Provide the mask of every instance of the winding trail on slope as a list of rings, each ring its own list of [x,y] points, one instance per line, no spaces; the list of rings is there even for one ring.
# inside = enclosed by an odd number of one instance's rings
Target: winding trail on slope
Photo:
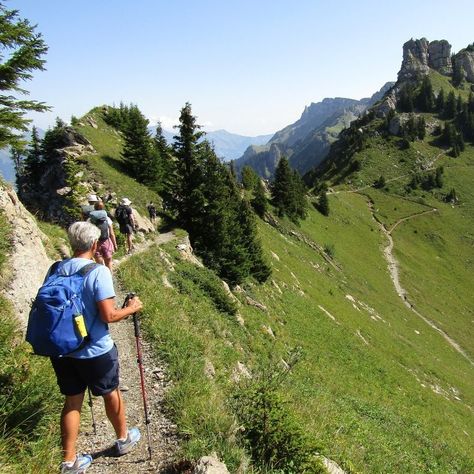
[[[126,407],[127,423],[129,427],[138,426],[142,435],[141,441],[132,452],[122,457],[114,457],[113,446],[115,434],[111,425],[106,416],[101,397],[93,398],[93,407],[98,434],[94,434],[91,424],[87,395],[84,403],[81,430],[78,441],[78,452],[87,452],[92,454],[94,461],[87,472],[100,474],[109,473],[129,474],[145,472],[164,472],[174,462],[178,444],[175,425],[169,420],[163,410],[163,400],[169,384],[164,367],[152,357],[152,348],[142,339],[143,362],[145,369],[145,381],[150,417],[149,425],[152,442],[152,459],[148,459],[148,449],[146,427],[144,421],[144,412],[137,361],[136,343],[132,318],[110,326],[110,332],[118,348],[120,365],[121,384],[129,386],[129,390],[122,393]],[[171,231],[137,245],[134,254],[142,252],[154,244],[161,245],[177,238]],[[126,292],[114,278],[117,306],[124,300]],[[114,262],[114,265],[119,265],[130,257],[126,256]]]
[[[409,300],[407,291],[402,286],[400,282],[399,269],[399,265],[393,253],[394,243],[392,232],[402,223],[408,220],[416,218],[433,213],[438,212],[438,209],[434,208],[399,219],[390,229],[387,229],[384,224],[377,219],[372,201],[368,198],[368,204],[372,217],[377,223],[388,241],[388,245],[384,248],[383,253],[388,265],[389,273],[397,294],[408,308],[434,330],[441,334],[444,339],[474,367],[474,362],[461,346],[451,337],[446,332],[441,329],[430,319],[420,313]]]

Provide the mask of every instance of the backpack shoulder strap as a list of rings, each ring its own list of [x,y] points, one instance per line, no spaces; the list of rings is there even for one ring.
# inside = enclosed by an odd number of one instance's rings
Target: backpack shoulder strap
[[[92,263],[87,264],[80,269],[77,273],[78,273],[84,278],[94,269],[100,265],[94,262],[90,262]]]
[[[57,261],[53,263],[49,270],[49,276],[50,276],[56,273],[60,264],[63,262],[61,261]]]

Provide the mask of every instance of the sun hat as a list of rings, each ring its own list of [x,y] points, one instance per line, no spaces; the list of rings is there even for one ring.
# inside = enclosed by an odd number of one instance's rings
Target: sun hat
[[[122,205],[127,206],[131,204],[131,201],[127,198],[122,198],[121,202],[119,203]]]
[[[94,194],[90,194],[88,197],[88,202],[97,202],[99,201],[98,197]]]

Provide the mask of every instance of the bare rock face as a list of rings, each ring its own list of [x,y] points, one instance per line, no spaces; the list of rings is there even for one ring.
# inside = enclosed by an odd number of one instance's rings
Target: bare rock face
[[[194,474],[229,474],[227,467],[223,463],[218,460],[217,456],[214,452],[211,456],[205,456],[200,459],[199,460],[196,466],[192,472]]]
[[[435,70],[445,75],[452,75],[451,51],[451,45],[445,40],[437,40],[430,43],[425,37],[417,40],[412,39],[406,42],[403,46],[403,59],[401,68],[397,78],[400,80],[411,80],[429,73],[430,68]]]
[[[182,243],[178,244],[176,247],[177,249],[180,253],[182,259],[190,262],[200,267],[204,266],[200,260],[195,256],[194,252],[189,240],[189,237],[186,236]]]
[[[48,238],[39,230],[33,217],[20,202],[16,194],[12,189],[0,182],[0,209],[5,215],[12,228],[12,252],[10,256],[8,265],[12,273],[6,277],[6,289],[4,294],[13,304],[22,329],[25,329],[32,299],[33,301],[39,288],[42,284],[47,271],[52,263],[45,251],[42,241]]]
[[[429,43],[428,50],[429,57],[428,58],[428,66],[444,75],[452,75],[451,49],[451,45],[445,40],[436,40]]]
[[[399,80],[404,79],[402,80],[412,79],[419,75],[424,75],[429,72],[428,57],[428,49],[429,43],[426,38],[415,40],[411,39],[403,45],[403,59],[401,68],[398,76]]]
[[[464,49],[454,56],[453,60],[456,65],[460,65],[464,71],[466,80],[470,82],[474,82],[474,51],[470,51],[469,49]]]

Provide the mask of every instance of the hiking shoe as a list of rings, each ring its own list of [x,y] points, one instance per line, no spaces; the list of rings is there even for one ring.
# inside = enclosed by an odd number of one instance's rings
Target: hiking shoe
[[[125,440],[118,439],[115,444],[116,449],[118,456],[124,455],[130,452],[138,442],[141,436],[140,432],[138,428],[135,427],[128,430],[127,437]]]
[[[92,457],[86,453],[82,455],[77,455],[74,463],[62,462],[61,465],[61,474],[83,474],[92,463]]]

